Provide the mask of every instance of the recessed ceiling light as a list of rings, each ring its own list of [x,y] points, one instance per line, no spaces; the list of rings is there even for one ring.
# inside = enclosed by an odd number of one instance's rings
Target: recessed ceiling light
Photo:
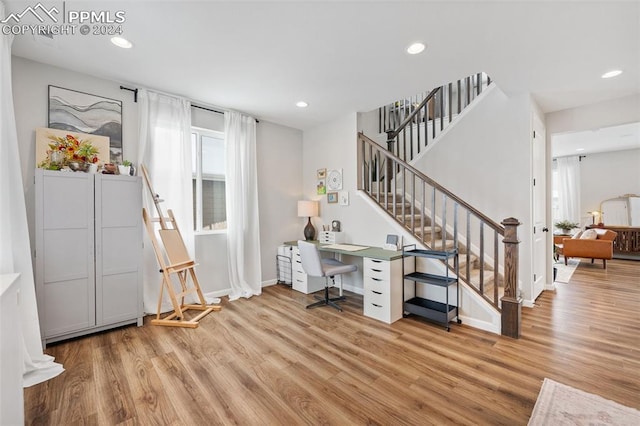
[[[411,54],[413,55],[418,54],[425,50],[426,45],[420,42],[417,42],[412,44],[406,49],[407,53]]]
[[[121,37],[116,36],[111,38],[111,42],[115,45],[122,48],[128,49],[132,47],[133,47],[133,45],[130,41],[126,39]]]
[[[622,70],[613,70],[608,72],[607,72],[602,75],[601,78],[605,79],[615,77],[621,74],[622,74]]]
[[[581,152],[579,151],[584,151],[584,148],[577,148],[576,151]]]
[[[308,103],[304,101],[300,101],[296,103],[296,106],[300,108],[304,108],[308,106]]]

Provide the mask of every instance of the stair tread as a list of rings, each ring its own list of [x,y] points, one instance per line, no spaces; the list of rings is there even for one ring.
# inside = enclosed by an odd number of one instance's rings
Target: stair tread
[[[418,235],[435,233],[439,233],[441,232],[441,228],[436,226],[434,230],[430,227],[425,227],[424,229],[421,227],[415,227],[413,230],[414,233]],[[405,228],[410,229],[410,224],[407,224]]]

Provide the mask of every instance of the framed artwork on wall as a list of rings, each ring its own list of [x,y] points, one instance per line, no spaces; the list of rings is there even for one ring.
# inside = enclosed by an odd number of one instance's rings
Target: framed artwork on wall
[[[339,191],[339,201],[340,205],[344,206],[348,206],[349,204],[349,192],[347,191]]]
[[[48,127],[52,129],[58,129],[66,131],[109,137],[110,162],[122,163],[122,101],[103,97],[60,87],[49,85]]]
[[[338,193],[336,192],[331,192],[327,193],[327,199],[328,203],[337,203],[338,201]]]
[[[343,190],[343,178],[342,169],[336,169],[328,172],[327,178],[327,182],[326,184],[330,190],[334,191]]]

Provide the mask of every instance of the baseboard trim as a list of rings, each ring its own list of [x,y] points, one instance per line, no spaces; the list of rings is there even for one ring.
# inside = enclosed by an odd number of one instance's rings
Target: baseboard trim
[[[357,287],[350,285],[344,285],[343,283],[343,290],[345,290],[356,294],[363,295],[364,295],[364,289],[361,287]]]
[[[459,315],[463,325],[467,325],[471,327],[480,329],[489,332],[496,334],[501,334],[501,326],[488,322],[479,320],[469,317],[463,315]]]
[[[261,284],[262,288],[274,285],[278,283],[278,280],[276,279],[270,279],[272,280],[263,281]]]

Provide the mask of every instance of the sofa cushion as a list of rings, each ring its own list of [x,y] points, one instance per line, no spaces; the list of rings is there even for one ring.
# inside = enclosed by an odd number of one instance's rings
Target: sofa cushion
[[[574,234],[571,238],[573,239],[577,239],[581,238],[582,233],[583,233],[582,231],[578,231],[578,232]]]
[[[580,237],[580,239],[589,239],[593,240],[597,239],[598,235],[596,231],[597,230],[591,229],[584,231]]]

